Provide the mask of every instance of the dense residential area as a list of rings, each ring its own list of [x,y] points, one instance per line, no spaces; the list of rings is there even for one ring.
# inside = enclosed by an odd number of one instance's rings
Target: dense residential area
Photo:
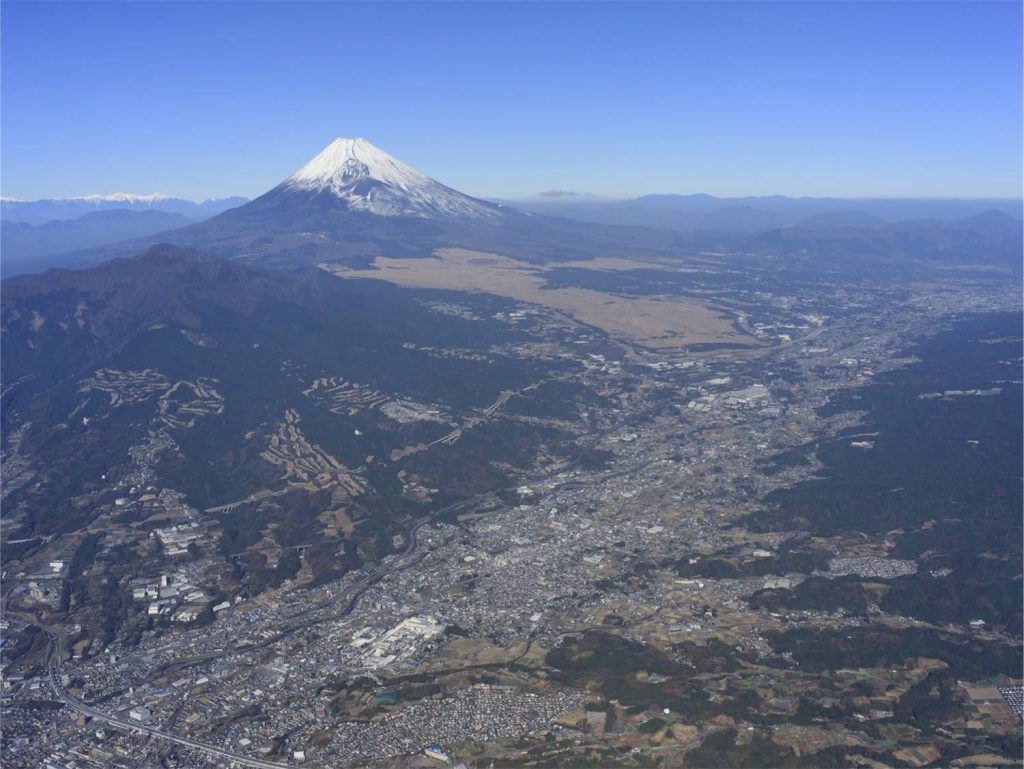
[[[999,769],[1024,763],[1024,4],[1010,0],[923,2],[408,2],[103,2],[0,0],[0,769]]]

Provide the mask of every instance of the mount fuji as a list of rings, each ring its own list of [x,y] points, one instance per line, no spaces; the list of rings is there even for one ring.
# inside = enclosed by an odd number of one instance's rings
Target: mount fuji
[[[268,195],[307,194],[313,196],[328,195],[352,211],[361,211],[382,216],[407,216],[456,220],[485,221],[500,218],[501,214],[498,206],[471,197],[448,187],[406,165],[362,138],[350,139],[338,138],[308,163]]]
[[[288,268],[325,262],[365,265],[378,256],[426,256],[439,247],[459,247],[493,251],[537,262],[568,260],[607,255],[647,255],[680,246],[681,236],[670,231],[594,224],[523,212],[506,205],[479,200],[449,187],[408,166],[366,140],[338,138],[288,178],[258,198],[195,225],[73,255],[73,264],[93,263],[113,257],[130,256],[159,243],[204,250],[210,254],[269,267]]]

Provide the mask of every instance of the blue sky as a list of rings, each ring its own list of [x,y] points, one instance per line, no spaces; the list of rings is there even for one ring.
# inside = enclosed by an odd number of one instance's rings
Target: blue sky
[[[865,196],[1018,196],[1021,188],[1021,4],[996,2],[512,3],[55,3],[3,0],[0,146],[2,195],[26,199],[112,191],[161,192],[193,198],[260,194],[293,172],[337,136],[362,136],[422,171],[470,194],[516,198],[558,188],[620,198],[653,192]]]

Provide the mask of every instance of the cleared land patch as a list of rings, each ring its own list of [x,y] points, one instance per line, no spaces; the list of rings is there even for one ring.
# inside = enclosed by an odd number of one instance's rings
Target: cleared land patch
[[[350,496],[357,496],[364,491],[364,484],[353,472],[322,448],[309,442],[298,426],[301,419],[295,410],[289,409],[277,430],[270,436],[267,449],[260,455],[267,461],[283,468],[287,482],[293,487],[302,488],[312,492],[332,488],[339,490]]]
[[[80,392],[98,391],[107,393],[110,399],[109,406],[115,407],[134,404],[145,400],[156,392],[164,391],[170,386],[170,382],[162,373],[149,369],[138,371],[123,371],[112,369],[99,369],[94,373],[93,377],[83,380],[79,389]]]
[[[216,389],[217,379],[202,376],[195,382],[182,380],[172,384],[168,378],[158,371],[147,369],[139,371],[121,371],[114,369],[99,369],[89,378],[82,381],[78,392],[90,394],[94,392],[103,393],[109,396],[109,409],[140,403],[160,392],[157,402],[157,417],[164,426],[173,429],[186,429],[194,427],[197,417],[223,413],[224,398]],[[88,396],[67,416],[70,421],[89,404]]]
[[[333,413],[341,415],[353,415],[367,408],[371,408],[387,400],[387,396],[371,388],[351,382],[339,377],[323,377],[315,380],[307,389],[303,390],[303,394],[323,404]]]
[[[197,382],[179,381],[166,391],[158,400],[160,419],[166,426],[175,429],[186,429],[194,426],[196,418],[207,415],[223,413],[224,397],[213,387],[217,380],[210,378],[200,377]]]

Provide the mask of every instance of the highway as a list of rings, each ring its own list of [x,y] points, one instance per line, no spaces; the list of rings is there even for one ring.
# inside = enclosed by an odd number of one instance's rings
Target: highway
[[[288,619],[298,619],[346,601],[344,608],[339,612],[295,623],[259,643],[178,659],[154,670],[146,679],[151,680],[172,670],[266,647],[300,630],[343,617],[351,612],[364,592],[385,576],[411,567],[426,557],[427,551],[410,560],[418,544],[418,533],[421,528],[443,515],[494,500],[497,492],[487,492],[444,507],[417,521],[408,531],[406,545],[397,558],[374,569],[337,595],[294,614]],[[45,632],[49,640],[46,665],[52,689],[57,697],[77,712],[112,726],[159,738],[203,753],[210,757],[241,766],[271,769],[295,766],[291,764],[264,760],[234,753],[211,744],[165,731],[158,727],[116,717],[91,706],[67,692],[60,683],[60,667],[63,656],[63,635],[25,615],[27,620]],[[656,404],[629,416],[592,437],[584,449],[571,461],[552,470],[534,482],[552,477],[575,467],[600,440],[630,422],[663,406]]]
[[[41,625],[37,625],[47,634],[50,644],[47,656],[47,666],[51,688],[56,696],[77,712],[109,725],[163,739],[172,743],[200,751],[211,757],[223,760],[233,764],[261,769],[281,769],[291,764],[262,760],[238,754],[197,740],[163,731],[156,727],[129,720],[125,720],[105,713],[85,703],[72,695],[63,688],[60,681],[60,664],[62,653],[62,643],[58,634]]]
[[[345,616],[353,610],[363,592],[386,575],[409,568],[424,558],[426,553],[407,561],[417,546],[419,529],[439,516],[479,502],[491,495],[485,494],[446,507],[419,521],[408,531],[408,541],[399,558],[370,572],[346,590],[331,598],[296,614],[294,618],[327,608],[347,598],[347,603],[339,613],[294,624],[260,643],[219,652],[176,660],[150,674],[150,679],[180,667],[186,667],[237,653],[251,651],[268,646],[302,629]],[[56,696],[74,710],[103,723],[155,737],[202,752],[209,756],[239,765],[261,769],[280,769],[291,764],[263,760],[234,753],[204,742],[165,731],[157,727],[113,716],[87,704],[65,690],[60,681],[60,665],[63,655],[63,642],[60,635],[34,619],[30,620],[47,635],[49,642],[47,657],[50,684]]]

